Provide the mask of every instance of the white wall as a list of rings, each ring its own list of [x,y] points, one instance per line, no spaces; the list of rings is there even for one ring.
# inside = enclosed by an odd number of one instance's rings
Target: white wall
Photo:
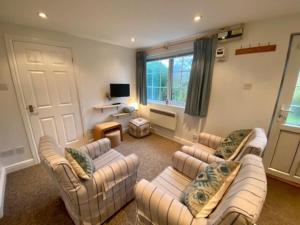
[[[115,113],[112,111],[106,111],[105,113],[95,112],[92,107],[97,104],[109,104],[105,97],[105,93],[108,89],[109,83],[114,82],[122,82],[131,84],[131,99],[126,98],[121,100],[126,102],[135,100],[135,50],[95,41],[76,37],[70,35],[48,31],[10,24],[0,23],[0,84],[7,84],[7,90],[0,90],[0,103],[1,107],[0,114],[0,161],[5,166],[32,158],[26,136],[24,127],[18,106],[7,58],[4,39],[4,34],[23,35],[21,36],[31,37],[65,43],[72,48],[78,72],[77,81],[82,109],[85,132],[87,135],[96,122],[97,123],[109,119],[110,114]],[[24,147],[24,151],[5,151],[10,149],[14,149],[17,147]]]
[[[224,62],[215,62],[211,96],[207,118],[200,120],[194,117],[190,117],[184,114],[182,109],[169,108],[165,106],[154,106],[158,108],[166,108],[177,112],[179,116],[176,132],[162,132],[168,136],[192,140],[192,136],[198,129],[220,135],[225,135],[233,129],[252,127],[262,127],[268,131],[271,120],[282,76],[288,48],[291,33],[300,32],[299,22],[300,20],[300,14],[279,18],[271,19],[249,23],[245,25],[245,33],[242,40],[224,43],[218,45],[226,47],[228,59]],[[242,55],[235,56],[235,49],[240,48],[242,44],[245,47],[258,45],[259,42],[277,44],[277,50],[273,52]],[[247,83],[252,84],[252,90],[244,90],[243,85]],[[143,114],[147,116],[148,111],[150,106],[142,107]],[[190,48],[192,44],[181,47],[184,48]],[[157,54],[157,52],[150,52],[150,54]],[[168,51],[175,51],[172,48]]]

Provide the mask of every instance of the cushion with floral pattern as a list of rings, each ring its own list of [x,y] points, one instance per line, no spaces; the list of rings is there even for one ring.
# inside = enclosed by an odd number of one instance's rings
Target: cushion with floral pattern
[[[237,174],[240,167],[240,163],[231,161],[225,161],[223,162],[219,162],[213,163],[206,167],[204,171],[200,172],[194,180],[185,188],[184,193],[184,203],[189,209],[192,215],[197,218],[204,218],[208,216],[213,210],[221,200],[224,194],[234,179]]]

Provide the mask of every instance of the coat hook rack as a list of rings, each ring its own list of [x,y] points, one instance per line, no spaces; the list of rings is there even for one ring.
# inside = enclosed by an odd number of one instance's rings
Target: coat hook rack
[[[251,47],[251,44],[247,45],[250,47],[244,48],[243,48],[242,44],[241,47],[242,48],[236,49],[235,54],[238,55],[246,54],[257,53],[268,52],[277,50],[276,49],[276,44],[271,44],[269,41],[267,45],[264,45],[260,42],[259,42],[256,47]]]

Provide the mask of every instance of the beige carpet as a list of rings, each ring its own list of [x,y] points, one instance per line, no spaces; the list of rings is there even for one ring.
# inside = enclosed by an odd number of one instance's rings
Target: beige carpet
[[[63,203],[58,196],[56,190],[44,169],[39,165],[7,175],[4,216],[0,221],[0,225],[71,225],[73,224],[64,207]],[[160,173],[163,169],[171,163],[171,156],[175,151],[180,149],[180,145],[169,140],[156,135],[152,135],[140,140],[125,135],[125,139],[121,146],[116,149],[125,155],[132,153],[137,154],[141,162],[138,177],[139,179],[144,178],[150,180]],[[268,179],[268,196],[261,216],[257,225],[300,225],[300,190],[284,183],[272,179]],[[135,202],[133,201],[106,223],[110,225],[130,225],[135,223]]]

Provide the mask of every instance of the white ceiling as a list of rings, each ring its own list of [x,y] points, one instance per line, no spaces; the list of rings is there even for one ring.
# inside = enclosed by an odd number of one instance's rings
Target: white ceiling
[[[300,0],[0,0],[0,21],[8,22],[68,33],[74,35],[103,41],[133,48],[150,46],[177,39],[212,29],[235,24],[245,22],[300,12]],[[37,11],[42,11],[46,12],[48,16],[48,20],[42,20],[37,15]],[[198,23],[193,23],[193,17],[197,14],[203,15],[203,19]],[[135,37],[137,42],[133,43],[130,42],[130,37]]]

